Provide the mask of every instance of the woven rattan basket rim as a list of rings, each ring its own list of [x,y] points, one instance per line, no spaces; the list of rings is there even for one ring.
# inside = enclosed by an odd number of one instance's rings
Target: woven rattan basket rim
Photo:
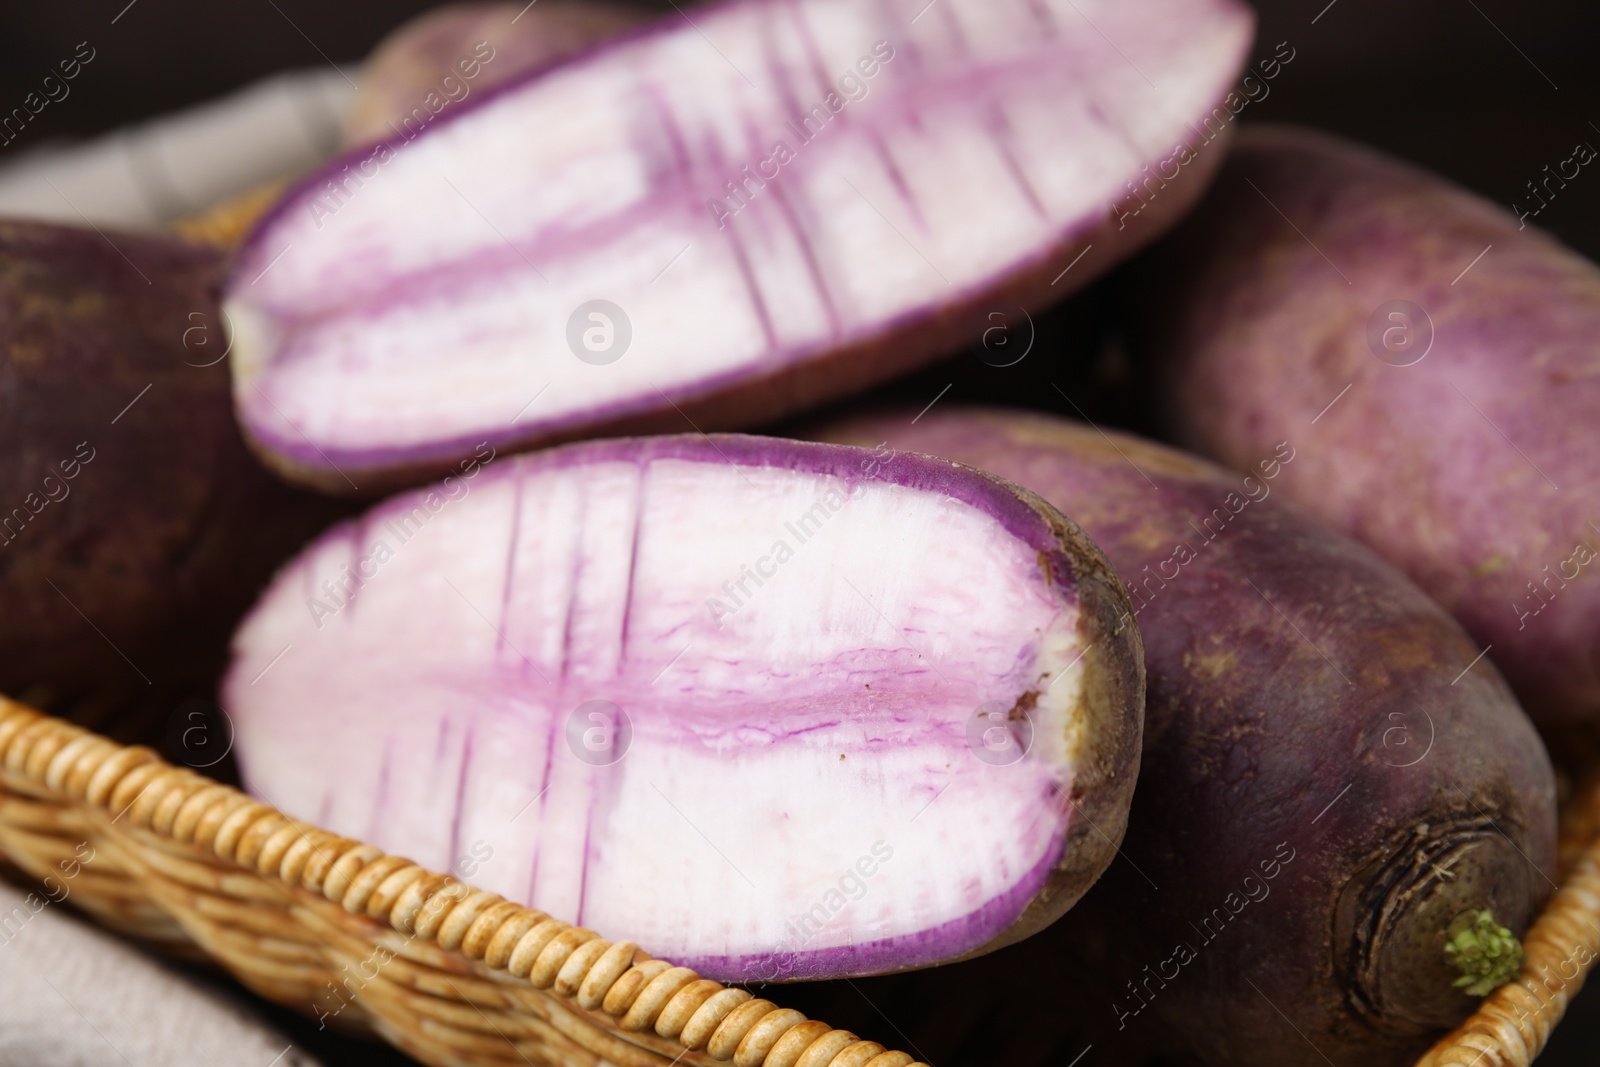
[[[66,804],[90,806],[130,830],[141,830],[283,885],[321,895],[351,914],[365,915],[410,938],[421,939],[521,980],[604,1021],[617,1038],[649,1034],[675,1043],[678,1049],[754,1067],[917,1067],[914,1057],[808,1019],[802,1014],[649,956],[632,942],[609,942],[600,936],[354,840],[325,832],[192,771],[165,763],[149,748],[124,746],[0,696],[0,769]]]
[[[364,844],[293,819],[229,786],[164,762],[149,748],[124,746],[0,696],[0,775],[25,784],[64,807],[82,806],[156,838],[286,887],[320,895],[341,908],[517,979],[576,1009],[643,1053],[659,1053],[660,1041],[639,1045],[637,1038],[661,1038],[680,1051],[679,1060],[734,1060],[743,1067],[926,1067],[911,1056],[808,1019],[804,1015],[652,957],[632,942],[615,942]],[[1527,1067],[1538,1054],[1600,954],[1600,782],[1599,775],[1578,791],[1563,820],[1563,854],[1571,857],[1556,895],[1524,937],[1527,959],[1520,977],[1486,997],[1475,1014],[1419,1060],[1419,1067]]]

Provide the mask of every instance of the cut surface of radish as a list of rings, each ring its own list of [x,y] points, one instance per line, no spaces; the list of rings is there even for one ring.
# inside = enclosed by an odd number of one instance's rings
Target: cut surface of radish
[[[326,535],[281,574],[239,632],[224,698],[248,787],[285,811],[727,980],[764,980],[878,973],[952,958],[1020,936],[1064,911],[1109,862],[1124,824],[1139,751],[1143,691],[1137,632],[1121,618],[1127,606],[1092,542],[1040,500],[975,470],[916,455],[734,436],[610,440],[473,465],[441,485],[398,497]]]
[[[748,426],[886,378],[955,346],[991,323],[982,314],[1060,298],[1153,237],[1202,192],[1233,116],[1222,103],[1250,44],[1251,16],[1236,0],[939,0],[742,0],[666,22],[443,114],[425,130],[343,158],[290,193],[245,246],[227,294],[240,418],[259,447],[287,473],[344,492],[435,476],[483,439],[501,448],[594,434],[596,427],[729,429]]]

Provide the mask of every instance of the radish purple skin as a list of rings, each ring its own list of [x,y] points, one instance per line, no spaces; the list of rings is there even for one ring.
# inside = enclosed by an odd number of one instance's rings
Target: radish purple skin
[[[984,473],[932,458],[765,438],[721,436],[608,440],[491,462],[459,474],[450,499],[337,611],[306,612],[336,562],[356,560],[442,487],[401,496],[330,532],[283,572],[238,634],[225,696],[247,785],[291,813],[442,868],[480,834],[497,858],[476,883],[727,980],[787,980],[889,972],[986,952],[1044,928],[1077,900],[1115,855],[1136,775],[1143,704],[1141,648],[1127,600],[1094,543],[1040,498]],[[737,562],[718,534],[745,521],[771,528],[757,487],[793,478],[851,487],[827,548],[806,547],[745,610],[707,626],[700,600]],[[830,582],[810,614],[791,610],[837,551],[857,552],[856,581],[887,579],[888,606],[917,562],[899,535],[959,542],[975,528],[1000,530],[989,574],[927,576],[925,607],[908,618],[911,644],[946,641],[970,616],[936,604],[994,599],[1011,607],[928,661],[879,629],[886,619],[867,594]],[[894,866],[886,862],[862,908],[893,910],[844,934],[780,941],[783,920],[813,904],[811,852],[831,846],[804,822],[822,792],[854,798],[841,837],[891,823]],[[1011,839],[1040,842],[1017,866],[939,889],[958,906],[917,898],[918,857],[932,847],[960,860],[968,804],[998,799]],[[523,739],[559,736],[569,707],[603,696],[631,709],[633,747],[615,763],[584,770],[558,743]],[[1033,745],[1014,769],[974,757],[968,713],[984,698],[968,691],[1004,693],[1036,721]],[[573,525],[551,515],[581,519],[573,562],[527,531]],[[621,472],[638,472],[628,519],[600,494]],[[700,484],[742,483],[756,495],[723,512]],[[695,877],[713,880],[687,911],[666,887]],[[753,643],[775,619],[789,635],[776,650]],[[898,527],[894,516],[938,513],[933,527]],[[774,937],[755,944],[738,924],[746,914]],[[792,665],[789,648],[814,640],[813,660]],[[783,836],[776,860],[757,846],[775,832]],[[851,527],[864,508],[891,525]],[[648,838],[636,831],[659,817],[666,831]],[[575,504],[560,479],[588,488]],[[649,894],[629,889],[640,877],[658,883]],[[469,568],[491,565],[481,589]],[[1058,770],[1071,785],[1044,790]],[[608,530],[633,541],[611,550]],[[482,603],[499,621],[461,607]]]
[[[1441,954],[1447,925],[1460,911],[1485,906],[1514,931],[1524,931],[1551,890],[1555,850],[1555,785],[1545,749],[1506,686],[1457,624],[1386,562],[1272,495],[1306,454],[1302,447],[1256,456],[1251,480],[1154,443],[1041,415],[941,406],[911,424],[912,412],[860,416],[821,428],[818,437],[848,443],[872,441],[944,455],[1027,485],[1078,519],[1137,593],[1149,688],[1144,759],[1123,855],[1078,906],[1046,935],[1090,997],[1084,1011],[1100,1048],[1185,1047],[1211,1065],[1404,1064],[1475,1008]],[[1194,928],[1218,907],[1229,920],[1209,940]],[[1166,581],[1177,545],[1191,545],[1195,554]],[[1183,944],[1195,955],[1179,967],[1174,947]],[[1434,862],[1451,870],[1445,879],[1428,876]]]
[[[1242,135],[1215,191],[1128,287],[1136,332],[1155,370],[1169,428],[1179,441],[1233,467],[1250,463],[1268,442],[1290,437],[1303,456],[1283,477],[1283,493],[1390,559],[1455,615],[1503,671],[1536,721],[1555,722],[1600,717],[1600,525],[1600,473],[1593,462],[1600,408],[1600,270],[1513,215],[1420,170],[1333,137],[1287,128],[1254,128]],[[1411,331],[1397,319],[1380,322],[1374,349],[1368,322],[1390,301],[1409,301],[1427,315]],[[1431,328],[1431,349],[1414,365],[1408,363]],[[1380,359],[1386,328],[1401,351]]]
[[[0,222],[0,691],[56,708],[91,695],[132,714],[154,711],[166,717],[176,704],[170,684],[193,694],[210,692],[225,655],[225,637],[276,566],[348,508],[288,487],[271,477],[245,449],[233,415],[217,294],[225,266],[219,253],[153,237],[90,231],[21,221]],[[148,693],[173,702],[162,708],[129,707]],[[116,722],[99,726],[124,737]]]
[[[353,153],[303,183],[261,222],[242,250],[227,302],[239,344],[235,396],[250,440],[284,475],[331,492],[367,494],[439,476],[484,441],[503,451],[610,433],[726,429],[755,425],[867,387],[925,362],[987,328],[995,308],[1045,305],[1089,281],[1174,222],[1199,196],[1220,160],[1231,123],[1205,125],[1245,58],[1252,18],[1235,0],[1170,0],[1157,30],[1116,25],[1117,7],[1086,12],[1106,33],[1129,29],[1122,47],[1164,68],[1186,106],[1146,105],[1147,85],[1070,4],[943,2],[912,26],[919,4],[890,0],[868,11],[811,0],[790,6],[749,0],[697,10],[694,26],[675,18],[446,109],[419,137]],[[842,98],[818,72],[870,61],[877,71],[813,145],[804,141],[766,190],[731,218],[707,210],[742,163],[764,159],[801,108],[776,99]],[[640,172],[640,187],[621,198],[567,172],[602,149],[585,142],[539,162],[542,195],[569,197],[573,206],[545,219],[538,198],[485,177],[536,168],[533,159],[487,159],[485,153],[541,143],[524,126],[558,127],[580,108],[612,107],[580,130],[621,154],[612,174]],[[588,299],[614,301],[632,318],[633,344],[615,365],[585,368],[568,348],[569,317]],[[752,51],[752,87],[722,67],[678,71],[676,57],[706,47],[699,34]],[[923,159],[936,133],[954,151],[986,177],[948,177],[945,163]],[[1181,140],[1195,146],[1175,179],[1151,176]],[[329,183],[363,167],[376,171],[350,195],[330,198]],[[757,38],[814,49],[808,62],[756,48]],[[1012,35],[963,59],[984,27]],[[1161,189],[1137,216],[1126,211],[1135,187]],[[873,271],[855,272],[860,242],[883,262]],[[699,300],[705,313],[692,335],[679,320]],[[680,91],[704,75],[718,87],[697,98]],[[668,155],[643,130],[683,139]],[[794,18],[817,21],[816,40],[788,26]],[[1054,122],[1022,136],[1006,122]],[[592,265],[572,248],[608,250]],[[977,121],[979,103],[1002,117]],[[637,132],[610,142],[612,126]],[[773,282],[777,270],[808,276]],[[659,249],[662,265],[639,273]]]

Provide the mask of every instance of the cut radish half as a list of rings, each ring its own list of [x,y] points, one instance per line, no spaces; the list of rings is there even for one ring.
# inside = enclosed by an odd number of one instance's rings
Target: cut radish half
[[[861,388],[950,350],[1021,305],[1039,307],[1093,278],[1176,219],[1203,192],[1234,118],[1228,91],[1250,44],[1252,18],[1237,0],[874,0],[744,0],[683,16],[441,113],[436,121],[336,162],[289,194],[247,242],[227,292],[240,420],[264,454],[287,474],[337,492],[371,491],[439,475],[485,440],[501,450],[624,428],[673,431],[749,426]]]
[[[888,972],[995,948],[1057,918],[1107,866],[1121,837],[1137,767],[1144,701],[1141,647],[1125,595],[1090,540],[1039,498],[974,469],[910,454],[736,436],[608,440],[470,466],[438,487],[398,497],[326,535],[282,573],[238,634],[225,697],[247,786],[283,810],[670,958],[721,980],[779,980]]]

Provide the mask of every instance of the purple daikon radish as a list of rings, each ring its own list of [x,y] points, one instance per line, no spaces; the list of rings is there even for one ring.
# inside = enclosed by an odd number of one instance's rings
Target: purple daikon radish
[[[906,453],[721,434],[609,440],[498,460],[488,445],[440,485],[399,496],[321,538],[281,573],[239,632],[225,694],[247,787],[284,810],[661,955],[722,980],[782,980],[892,972],[986,951],[1032,933],[1061,915],[1107,867],[1123,834],[1141,747],[1143,654],[1126,595],[1091,540],[1036,495],[972,468]]]
[[[1593,577],[1600,552],[1600,476],[1595,463],[1600,404],[1600,270],[1527,222],[1542,196],[1512,214],[1400,160],[1314,130],[1264,126],[1243,135],[1214,194],[1143,268],[1129,294],[1135,346],[1146,357],[1168,429],[1178,440],[1227,465],[1248,466],[1263,442],[1292,438],[1307,459],[1285,477],[1284,494],[1394,563],[1457,618],[1511,682],[1534,721],[1549,724],[1600,721],[1600,581]],[[1596,154],[1586,142],[1573,149],[1574,174]]]
[[[1252,17],[1238,0],[938,0],[740,0],[675,18],[448,109],[423,127],[346,156],[289,193],[246,243],[227,292],[240,419],[259,450],[287,476],[334,492],[371,492],[440,476],[485,441],[501,451],[625,430],[663,432],[747,427],[868,386],[933,358],[993,324],[988,315],[1046,303],[1091,280],[1176,220],[1206,187],[1243,98],[1229,91],[1251,43]]]

